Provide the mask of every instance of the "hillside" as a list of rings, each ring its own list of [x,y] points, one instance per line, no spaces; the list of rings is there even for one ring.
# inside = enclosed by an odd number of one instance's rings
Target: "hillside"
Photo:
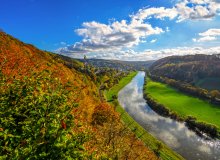
[[[69,67],[68,62],[51,53],[42,51],[30,44],[26,44],[11,36],[3,32],[0,32],[0,106],[0,159],[63,159],[106,159],[110,158],[115,159],[133,159],[137,158],[144,159],[158,159],[156,155],[150,150],[139,140],[135,136],[128,128],[121,123],[119,115],[113,108],[103,101],[101,102],[98,91],[98,87],[95,82],[98,77],[94,77],[89,74],[90,72],[81,62],[75,61],[70,63],[75,67]],[[77,70],[77,68],[84,68],[84,70]]]
[[[219,82],[220,74],[220,54],[216,55],[197,55],[177,56],[173,56],[164,58],[159,60],[152,64],[150,68],[150,72],[154,74],[154,75],[161,76],[189,83],[193,85],[196,85],[203,88],[211,90],[218,89],[220,88],[220,80]]]
[[[89,78],[73,69],[71,70],[65,66],[63,61],[61,59],[57,59],[56,56],[48,52],[44,52],[40,50],[29,44],[26,44],[10,36],[5,33],[1,32],[0,35],[0,59],[1,69],[3,74],[9,77],[19,78],[20,77],[29,76],[34,73],[39,73],[45,70],[50,70],[52,77],[56,77],[60,79],[62,83],[66,83],[67,81],[71,82],[74,86],[73,87],[76,91],[81,88],[83,88],[80,93],[81,94],[79,103],[83,105],[84,101],[88,100],[92,102],[91,104],[97,103],[98,101],[97,95],[91,96],[86,96],[89,89],[96,94],[96,86],[89,80],[83,80]]]
[[[96,59],[88,59],[86,60],[88,63],[96,67],[103,67],[101,68],[105,67],[112,68],[120,70],[145,70],[155,61],[126,61],[112,60]],[[86,61],[84,59],[78,59],[79,61],[84,62]]]

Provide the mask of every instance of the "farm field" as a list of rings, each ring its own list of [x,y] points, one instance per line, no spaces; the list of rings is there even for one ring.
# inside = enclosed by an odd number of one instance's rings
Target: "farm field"
[[[149,78],[147,78],[147,82],[145,86],[145,92],[149,94],[159,103],[164,105],[171,110],[175,112],[181,117],[185,118],[190,115],[191,116],[195,117],[198,121],[202,121],[207,123],[216,125],[219,130],[220,126],[220,119],[219,121],[220,113],[220,106],[213,105],[204,100],[199,99],[191,96],[189,96],[165,84],[158,82],[153,81]]]

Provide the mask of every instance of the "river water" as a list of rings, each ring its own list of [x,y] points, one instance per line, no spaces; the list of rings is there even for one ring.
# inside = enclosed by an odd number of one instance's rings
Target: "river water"
[[[211,139],[203,138],[199,136],[194,132],[190,130],[186,127],[184,123],[178,122],[169,118],[162,117],[156,113],[147,105],[146,101],[143,97],[143,89],[145,73],[140,71],[133,80],[119,92],[118,97],[119,102],[124,109],[144,128],[155,137],[162,141],[175,151],[181,155],[188,160],[220,160],[220,141]]]

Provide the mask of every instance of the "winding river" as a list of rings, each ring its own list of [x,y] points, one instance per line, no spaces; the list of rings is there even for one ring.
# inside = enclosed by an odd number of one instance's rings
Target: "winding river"
[[[181,123],[171,119],[163,117],[154,112],[147,104],[145,99],[143,97],[143,89],[145,73],[143,72],[139,72],[127,86],[126,86],[119,92],[118,97],[119,102],[124,109],[144,128],[150,133],[157,138],[162,141],[175,151],[181,155],[186,159],[191,160],[220,160],[220,140],[205,139],[196,135],[195,133],[187,128],[184,123]]]

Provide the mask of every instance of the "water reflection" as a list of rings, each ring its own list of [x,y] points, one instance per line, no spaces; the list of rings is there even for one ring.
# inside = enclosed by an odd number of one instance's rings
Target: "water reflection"
[[[145,72],[139,72],[137,76],[124,88],[120,91],[118,96],[119,102],[126,111],[141,125],[146,129],[153,135],[165,143],[180,154],[185,158],[191,160],[220,160],[220,140],[206,140],[203,138],[198,136],[192,131],[187,128],[184,123],[181,123],[171,119],[163,117],[154,112],[146,103],[143,97],[143,88]]]

